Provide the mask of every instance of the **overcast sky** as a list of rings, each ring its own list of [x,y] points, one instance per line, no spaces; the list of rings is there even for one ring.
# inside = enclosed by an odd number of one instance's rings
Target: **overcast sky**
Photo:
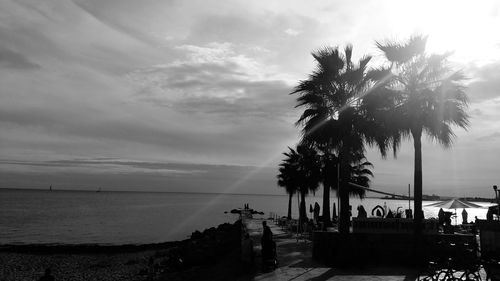
[[[277,166],[287,146],[297,144],[300,130],[293,125],[301,112],[294,109],[295,97],[288,95],[299,80],[304,79],[315,68],[310,52],[324,46],[342,46],[352,42],[356,57],[371,53],[380,62],[381,55],[374,46],[375,40],[405,39],[414,34],[429,34],[428,52],[454,51],[452,59],[457,69],[463,69],[469,78],[467,82],[470,100],[471,128],[467,131],[456,129],[457,138],[453,147],[446,150],[425,138],[423,148],[424,174],[424,193],[494,197],[491,185],[500,183],[500,170],[497,158],[500,154],[500,38],[500,5],[492,1],[291,1],[240,1],[74,0],[5,0],[0,2],[0,188],[47,188],[51,186],[68,189],[140,190],[285,194],[276,185]],[[413,182],[413,151],[411,142],[406,142],[396,159],[382,160],[376,151],[369,151],[369,160],[375,164],[373,187],[390,192],[404,193],[408,184]]]

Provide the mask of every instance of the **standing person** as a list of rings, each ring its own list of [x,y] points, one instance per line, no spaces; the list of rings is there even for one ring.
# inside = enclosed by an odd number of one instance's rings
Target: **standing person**
[[[262,221],[263,228],[263,232],[261,240],[262,252],[262,258],[263,264],[266,264],[266,261],[270,259],[274,259],[274,257],[275,249],[273,249],[274,243],[273,238],[273,234],[269,227],[266,221]]]
[[[468,214],[466,210],[465,211],[465,207],[462,212],[462,224],[466,224],[468,223],[467,218],[468,220]]]
[[[487,221],[492,221],[493,219],[493,213],[492,209],[489,208],[486,215]]]
[[[242,259],[248,268],[251,268],[254,264],[254,263],[253,242],[248,233],[246,233],[244,237],[244,239],[242,243]]]
[[[315,203],[314,208],[313,212],[314,210],[314,222],[317,224],[319,220],[320,209],[320,205],[316,202]]]
[[[38,280],[41,281],[55,281],[54,275],[53,277],[51,274],[51,270],[50,268],[46,268],[45,270],[45,274]]]

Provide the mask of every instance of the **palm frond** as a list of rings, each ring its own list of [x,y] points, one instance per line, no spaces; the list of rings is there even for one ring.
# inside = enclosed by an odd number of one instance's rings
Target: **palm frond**
[[[427,36],[416,35],[411,37],[407,42],[403,43],[396,42],[392,41],[388,41],[384,42],[376,41],[376,46],[382,51],[389,62],[394,63],[401,64],[405,63],[409,61],[415,57],[421,55],[425,52],[425,48],[427,40]]]

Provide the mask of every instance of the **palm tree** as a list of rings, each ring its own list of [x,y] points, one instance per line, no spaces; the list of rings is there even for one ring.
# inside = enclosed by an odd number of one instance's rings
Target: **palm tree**
[[[392,131],[394,151],[395,153],[400,144],[402,139],[412,137],[414,146],[414,176],[415,232],[420,232],[423,217],[422,206],[422,155],[421,138],[424,133],[441,144],[445,147],[450,147],[455,136],[452,130],[452,125],[467,129],[469,125],[469,117],[466,111],[468,106],[468,98],[464,91],[463,82],[465,78],[462,72],[453,70],[449,65],[447,59],[450,54],[438,55],[426,55],[425,50],[427,36],[414,36],[404,43],[390,42],[383,43],[377,42],[377,46],[384,54],[387,60],[387,65],[373,72],[372,78],[378,81],[379,86],[372,95],[366,97],[365,104],[376,103],[369,106],[377,111],[380,119],[385,119],[386,126]]]
[[[338,157],[336,156],[334,152],[328,150],[323,152],[320,159],[321,163],[321,177],[323,188],[323,207],[322,218],[324,227],[328,227],[331,226],[330,207],[330,189],[338,189],[338,175],[337,168],[339,165]]]
[[[300,192],[301,200],[299,208],[299,221],[305,222],[307,214],[305,199],[309,192],[315,192],[319,186],[320,172],[319,157],[315,149],[307,145],[299,144],[295,150],[289,147],[289,152],[283,153],[286,157],[280,166],[280,173],[278,176],[278,185],[283,186],[289,186],[290,191]],[[289,217],[291,217],[291,195],[289,192]]]
[[[289,220],[293,217],[291,216],[292,200],[293,196],[298,192],[299,188],[297,184],[299,182],[295,179],[297,172],[293,163],[294,159],[292,159],[291,154],[287,152],[283,153],[286,157],[279,166],[279,173],[277,177],[278,179],[278,186],[285,188],[287,193],[289,196],[287,217]],[[291,152],[293,150],[290,148]]]
[[[351,173],[349,182],[360,186],[369,187],[370,181],[370,177],[374,176],[370,168],[373,168],[373,163],[366,161],[364,154],[353,155],[355,160],[354,164],[350,166],[350,173]],[[357,196],[361,198],[365,197],[366,190],[358,188],[351,186],[351,196]]]
[[[327,47],[312,53],[317,65],[316,69],[307,80],[301,81],[291,94],[299,94],[297,107],[306,107],[296,125],[302,125],[303,142],[313,144],[325,151],[333,151],[337,156],[340,167],[340,185],[338,189],[340,200],[340,215],[339,232],[348,233],[349,229],[349,195],[352,191],[348,183],[351,177],[351,165],[359,163],[359,155],[363,155],[365,150],[365,144],[371,145],[377,143],[384,157],[388,143],[380,125],[375,119],[367,116],[360,98],[368,89],[371,81],[366,75],[367,65],[372,57],[363,57],[356,66],[352,61],[352,46],[347,46],[342,54],[338,48]],[[329,212],[329,204],[324,197],[324,212]],[[329,171],[333,174],[338,171]],[[324,196],[330,193],[325,191]],[[324,188],[329,188],[327,183]]]
[[[299,157],[299,174],[298,172],[300,186],[299,188],[301,197],[300,208],[300,212],[299,219],[301,222],[305,222],[307,218],[307,213],[305,200],[305,196],[310,192],[315,193],[319,187],[320,177],[320,166],[319,157],[316,150],[310,146],[303,144],[299,144],[296,149],[296,151]]]

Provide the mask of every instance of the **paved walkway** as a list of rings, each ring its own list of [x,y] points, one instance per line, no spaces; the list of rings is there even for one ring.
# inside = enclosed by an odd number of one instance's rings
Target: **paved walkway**
[[[339,269],[328,267],[314,261],[311,254],[312,245],[310,241],[304,240],[297,241],[296,237],[284,231],[270,220],[267,221],[273,233],[277,246],[277,253],[279,264],[276,270],[268,272],[263,271],[260,264],[261,259],[260,252],[260,239],[262,232],[262,219],[244,219],[244,222],[251,237],[254,242],[256,257],[256,269],[255,273],[249,280],[332,280],[336,281],[359,280],[374,280],[403,281],[416,280],[418,271],[416,269],[403,267],[354,267],[350,269]]]

